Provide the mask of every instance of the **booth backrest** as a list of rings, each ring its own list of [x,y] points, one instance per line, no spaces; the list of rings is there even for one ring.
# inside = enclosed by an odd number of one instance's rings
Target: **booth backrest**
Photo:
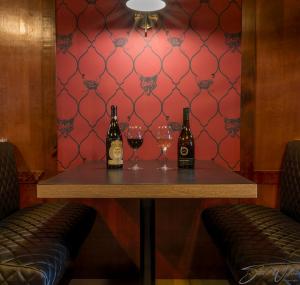
[[[288,142],[286,149],[283,160],[282,169],[280,180],[280,207],[282,212],[296,220],[300,223],[300,140],[295,141]]]
[[[14,156],[14,152],[13,147],[10,143],[6,142],[0,142],[0,220],[4,218],[19,209],[19,187],[18,185],[16,164]]]

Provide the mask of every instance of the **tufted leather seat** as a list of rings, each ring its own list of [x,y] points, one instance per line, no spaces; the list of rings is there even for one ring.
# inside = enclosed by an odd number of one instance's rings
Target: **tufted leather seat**
[[[17,175],[13,153],[13,147],[8,143],[0,143],[0,256],[0,284],[11,285],[43,285],[48,285],[57,284],[63,275],[66,268],[71,258],[75,256],[80,246],[92,227],[95,217],[95,211],[91,208],[80,204],[70,203],[47,203],[24,209],[18,211],[18,190]]]
[[[284,158],[281,177],[281,205],[280,210],[254,205],[244,205],[222,206],[207,209],[203,212],[202,217],[205,225],[215,242],[218,246],[225,257],[229,268],[233,276],[234,281],[240,284],[253,284],[257,285],[276,284],[300,285],[300,141],[288,142]]]

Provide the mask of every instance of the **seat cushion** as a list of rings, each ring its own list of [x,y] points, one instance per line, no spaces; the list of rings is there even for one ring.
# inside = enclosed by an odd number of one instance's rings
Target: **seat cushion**
[[[300,224],[289,217],[283,214],[279,210],[253,205],[234,205],[232,206],[223,206],[207,209],[203,212],[202,216],[204,223],[214,240],[221,250],[225,257],[235,280],[240,284],[300,284]]]
[[[0,284],[45,284],[49,285],[56,284],[64,273],[66,265],[71,257],[76,254],[83,240],[87,235],[95,219],[95,210],[80,204],[66,203],[47,203],[21,210],[6,218],[0,222]]]
[[[288,142],[285,152],[283,160],[280,178],[280,205],[281,211],[288,215],[299,222],[300,222],[300,140]]]
[[[13,145],[7,142],[0,142],[0,220],[6,217],[19,209],[19,188],[17,176],[17,172],[15,160],[14,155],[14,150]]]
[[[57,284],[64,273],[67,264],[69,260],[69,253],[66,247],[58,242],[50,241],[43,241],[32,238],[28,240],[19,236],[11,235],[6,236],[7,232],[3,234],[0,230],[0,256],[1,260],[0,265],[0,284],[15,285],[50,285]]]
[[[74,257],[77,253],[79,247],[89,232],[94,222],[96,216],[96,212],[93,208],[80,204],[65,202],[61,202],[57,203],[47,203],[23,209],[10,216],[1,222],[0,223],[0,227],[4,224],[6,228],[16,231],[24,236],[30,236],[39,239],[54,239],[68,247],[71,256]]]

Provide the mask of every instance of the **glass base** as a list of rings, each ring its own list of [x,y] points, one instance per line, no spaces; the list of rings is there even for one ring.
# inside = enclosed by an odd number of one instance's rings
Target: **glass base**
[[[137,164],[134,165],[134,166],[128,168],[129,170],[138,171],[136,170],[140,170],[144,169]]]
[[[158,170],[169,171],[167,170],[172,170],[173,168],[167,166],[167,164],[166,164],[161,167],[157,168]]]

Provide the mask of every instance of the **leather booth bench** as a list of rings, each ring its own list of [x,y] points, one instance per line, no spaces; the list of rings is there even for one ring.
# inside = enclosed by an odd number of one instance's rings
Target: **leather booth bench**
[[[65,202],[63,203],[47,203],[19,210],[19,192],[16,167],[12,144],[5,142],[0,142],[0,284],[11,285],[49,285],[58,284],[62,277],[70,260],[75,257],[81,245],[88,234],[94,222],[96,214],[95,210],[89,207],[79,204]]]
[[[284,157],[280,181],[281,198],[280,201],[280,209],[273,209],[256,205],[244,205],[222,206],[206,209],[201,216],[208,231],[226,259],[229,268],[232,274],[234,284],[267,285],[267,284],[294,285],[300,285],[300,140],[288,143]]]

